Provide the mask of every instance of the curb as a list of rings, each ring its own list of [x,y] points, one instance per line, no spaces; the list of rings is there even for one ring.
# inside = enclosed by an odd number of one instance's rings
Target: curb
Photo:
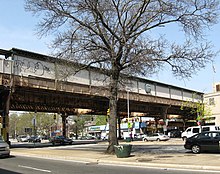
[[[17,152],[12,152],[11,155],[18,156],[27,157],[31,157],[47,159],[64,161],[75,162],[87,164],[97,164],[106,165],[125,166],[147,168],[161,168],[166,169],[185,170],[190,170],[188,169],[195,170],[203,170],[201,171],[211,170],[220,173],[220,166],[208,166],[196,165],[192,165],[172,164],[166,164],[156,163],[136,162],[128,162],[117,160],[117,161],[101,159],[99,158],[86,158],[72,157],[68,157],[62,156],[64,157],[53,155],[39,155],[25,154]]]
[[[216,166],[208,166],[192,165],[188,165],[174,164],[170,164],[148,163],[131,162],[127,162],[121,161],[122,162],[116,161],[99,160],[98,159],[98,163],[108,164],[112,164],[112,165],[114,164],[119,165],[117,164],[124,165],[139,167],[158,168],[158,167],[161,168],[170,168],[182,170],[185,169],[204,170],[208,170],[219,171],[220,173],[220,167]]]

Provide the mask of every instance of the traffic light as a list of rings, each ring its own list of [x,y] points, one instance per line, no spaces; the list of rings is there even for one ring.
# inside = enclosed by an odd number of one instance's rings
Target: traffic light
[[[108,108],[107,110],[107,114],[109,117],[110,113],[110,108]]]

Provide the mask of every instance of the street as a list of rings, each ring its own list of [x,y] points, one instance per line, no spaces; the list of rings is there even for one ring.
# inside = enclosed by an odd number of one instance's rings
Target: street
[[[164,168],[144,168],[128,166],[105,165],[101,164],[93,163],[79,163],[67,161],[53,160],[43,159],[28,157],[19,157],[13,156],[10,158],[6,158],[0,159],[0,173],[3,174],[41,174],[45,173],[58,174],[112,174],[118,173],[123,174],[132,174],[136,173],[141,174],[162,174],[160,173],[167,174],[186,174],[199,173],[204,174],[208,172],[208,171],[190,170],[183,170]],[[220,173],[220,172],[209,171],[209,172],[210,174],[215,173]]]
[[[91,142],[77,141],[72,145],[68,145],[62,146],[58,145],[56,146],[40,144],[39,143],[34,146],[30,143],[15,143],[11,149],[11,158],[6,158],[0,159],[0,173],[12,174],[31,173],[60,173],[64,174],[73,173],[115,173],[120,172],[120,174],[126,173],[126,174],[138,172],[139,173],[163,173],[167,174],[182,173],[220,173],[219,160],[220,154],[216,153],[203,153],[198,155],[192,154],[192,152],[184,149],[183,144],[184,142],[180,139],[172,139],[165,142],[150,142],[136,141],[130,142],[133,146],[131,154],[128,158],[117,158],[116,155],[104,154],[108,144],[107,141],[98,142],[92,141]],[[121,141],[120,144],[125,144],[126,142]]]
[[[37,147],[35,148],[44,147],[55,147],[75,149],[84,149],[85,151],[85,147],[89,150],[100,151],[105,151],[107,147],[108,142],[107,141],[93,140],[74,140],[73,145],[74,146],[68,146],[58,145],[58,144],[54,146],[49,142],[46,140],[47,141],[43,141],[43,143],[33,143],[23,142],[11,141],[11,148],[32,148]],[[135,152],[144,153],[154,153],[163,151],[163,153],[178,153],[180,152],[184,154],[185,150],[183,146],[184,142],[183,143],[182,139],[176,138],[178,139],[170,139],[169,141],[159,142],[151,141],[153,142],[151,142],[134,141],[130,143],[134,143],[138,142],[133,148],[134,153]],[[96,148],[91,147],[92,144],[97,144]],[[84,145],[88,144],[88,146],[78,146],[78,145],[82,145],[83,143]],[[122,141],[118,144],[122,144],[126,142]]]

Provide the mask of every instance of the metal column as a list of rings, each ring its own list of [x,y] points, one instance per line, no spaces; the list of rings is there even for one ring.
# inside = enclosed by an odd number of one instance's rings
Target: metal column
[[[6,88],[2,90],[0,94],[1,94],[1,95],[0,99],[1,97],[0,111],[2,127],[1,130],[1,134],[4,140],[9,144],[10,144],[9,137],[9,115],[10,99],[10,89]]]
[[[67,137],[67,130],[66,121],[67,117],[68,117],[66,113],[65,113],[61,115],[62,119],[62,132],[64,137]]]

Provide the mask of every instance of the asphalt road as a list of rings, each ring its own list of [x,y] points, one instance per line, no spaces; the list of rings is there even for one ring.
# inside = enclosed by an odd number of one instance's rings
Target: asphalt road
[[[203,174],[207,173],[207,171],[189,170],[179,170],[160,168],[146,168],[123,166],[102,165],[95,163],[79,163],[67,161],[51,160],[43,159],[28,157],[15,157],[11,156],[13,157],[0,159],[0,174],[45,174],[49,173],[54,174],[113,174],[117,173],[124,174],[132,174],[136,173],[141,174],[191,174],[195,173],[196,174],[200,173]],[[213,174],[217,172],[211,171],[208,173]]]

